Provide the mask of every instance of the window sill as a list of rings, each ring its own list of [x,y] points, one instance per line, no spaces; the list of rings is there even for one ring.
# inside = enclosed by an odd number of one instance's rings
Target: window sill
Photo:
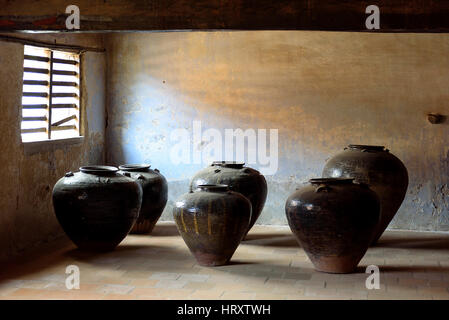
[[[83,144],[84,140],[83,135],[78,137],[63,139],[48,140],[32,142],[23,142],[24,150],[25,155],[30,155],[43,152],[54,151],[58,149],[63,149],[69,146],[74,146]]]

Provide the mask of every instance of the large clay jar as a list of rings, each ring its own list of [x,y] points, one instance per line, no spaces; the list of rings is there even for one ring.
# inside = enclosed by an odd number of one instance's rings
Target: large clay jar
[[[104,166],[88,166],[80,168],[80,172],[68,173],[55,184],[53,191],[53,204],[56,216],[67,236],[81,249],[99,251],[106,251],[114,249],[128,234],[138,217],[142,199],[142,187],[132,179],[117,173],[119,168]]]
[[[173,213],[175,222],[180,233],[191,252],[195,257],[199,264],[205,266],[217,266],[227,264],[231,258],[244,236],[249,224],[251,216],[251,204],[247,198],[240,194],[229,190],[228,186],[224,185],[199,185],[195,191],[184,195],[176,202]]]
[[[150,233],[153,229],[156,223],[160,217],[164,209],[167,202],[168,192],[167,182],[164,176],[160,173],[158,169],[150,170],[150,165],[142,164],[128,164],[126,165],[121,165],[119,173],[132,178],[141,184],[143,190],[142,203],[138,220],[137,221],[131,231],[131,233],[141,234],[146,233]]]
[[[322,174],[323,177],[333,177],[354,178],[356,182],[367,183],[371,189],[377,193],[381,202],[381,218],[378,226],[374,234],[372,243],[375,244],[387,227],[395,215],[402,203],[407,191],[408,183],[408,173],[406,168],[401,161],[382,146],[351,145],[327,161]]]
[[[240,193],[250,200],[252,207],[252,215],[250,223],[245,234],[246,235],[253,226],[261,213],[265,203],[267,195],[267,184],[264,176],[258,171],[248,167],[244,167],[245,163],[229,161],[214,161],[212,165],[196,173],[192,179],[190,185],[190,191],[195,190],[200,184],[221,184],[228,185],[231,190]]]
[[[374,191],[370,190],[368,186],[353,183],[353,179],[323,179],[310,179],[310,184],[298,189],[287,200],[285,209],[290,228],[314,265],[316,270],[331,273],[349,273],[354,271],[367,250],[380,217],[380,205],[378,197]]]

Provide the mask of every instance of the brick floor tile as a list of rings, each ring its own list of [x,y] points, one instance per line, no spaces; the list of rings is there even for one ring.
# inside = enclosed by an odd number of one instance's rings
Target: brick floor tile
[[[149,278],[149,279],[158,280],[175,280],[179,278],[182,275],[178,273],[160,272],[155,272],[157,273],[153,273]]]
[[[199,289],[206,290],[211,289],[215,287],[215,284],[211,283],[210,283],[190,281],[182,288],[189,289],[195,289],[193,290]]]
[[[288,295],[280,293],[256,293],[255,299],[258,300],[286,300]],[[292,294],[291,296],[297,296]],[[298,295],[300,295],[299,292]]]
[[[140,287],[136,287],[128,294],[139,297],[142,296],[149,297],[153,297],[160,296],[161,289],[159,288],[152,288]]]
[[[224,291],[220,290],[215,290],[211,289],[213,290],[195,290],[190,296],[190,298],[194,299],[203,300],[215,300],[220,299],[220,298],[223,294]]]
[[[4,299],[4,297],[6,297],[10,295],[15,291],[19,290],[21,288],[13,287],[5,288],[7,287],[3,288],[0,288],[0,300]]]
[[[102,300],[136,300],[138,299],[137,296],[132,295],[128,294],[124,295],[122,294],[107,294],[102,297]]]
[[[155,285],[160,281],[158,280],[140,279],[132,279],[129,283],[130,286],[141,287],[147,287],[151,288],[156,286]]]
[[[207,281],[210,277],[209,275],[191,274],[183,274],[176,280],[184,281],[188,281],[203,282]]]
[[[24,299],[32,298],[30,299],[36,298],[44,293],[42,291],[38,289],[24,288],[20,288],[12,292],[8,295],[9,297],[18,298],[26,298]]]
[[[256,293],[252,293],[234,292],[227,292],[225,291],[221,297],[220,299],[227,300],[253,300],[255,297]]]
[[[119,285],[113,284],[115,285],[109,284],[108,284],[101,287],[97,290],[99,293],[106,294],[127,294],[134,290],[136,288],[135,287],[127,285]]]
[[[159,288],[178,289],[183,288],[188,282],[189,281],[175,280],[159,280],[157,284],[156,283],[155,288]]]
[[[323,295],[324,296],[328,296],[335,295],[337,291],[336,289],[326,288],[317,288],[309,287],[305,289],[305,295],[308,296],[319,296]]]

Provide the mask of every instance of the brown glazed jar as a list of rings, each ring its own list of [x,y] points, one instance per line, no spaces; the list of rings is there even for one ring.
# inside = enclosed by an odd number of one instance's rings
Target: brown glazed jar
[[[114,249],[127,235],[136,221],[138,216],[142,200],[142,187],[132,179],[117,173],[118,168],[106,166],[87,166],[80,168],[80,172],[73,173],[69,172],[55,184],[53,191],[53,205],[57,219],[68,237],[81,249],[97,251],[106,251]]]
[[[221,184],[228,185],[230,190],[240,193],[248,199],[249,199],[252,205],[252,215],[250,223],[245,234],[246,235],[253,226],[261,213],[265,203],[267,195],[267,184],[264,176],[258,171],[248,167],[244,167],[245,163],[241,162],[225,161],[214,161],[212,165],[204,169],[195,174],[190,183],[190,191],[195,190],[200,184]]]
[[[160,216],[161,216],[167,202],[168,192],[167,182],[164,176],[156,169],[152,170],[148,164],[126,164],[119,167],[120,173],[135,180],[141,185],[143,190],[142,203],[138,220],[132,228],[131,233],[140,234],[151,233]]]
[[[380,203],[377,195],[365,185],[355,184],[352,179],[328,179],[322,178],[310,180],[310,184],[300,188],[288,198],[285,209],[290,228],[314,265],[316,270],[329,273],[350,273],[354,271],[367,250],[380,217]]]
[[[369,185],[371,189],[377,193],[381,202],[381,218],[378,226],[374,234],[372,244],[376,243],[390,223],[401,205],[405,197],[408,185],[408,173],[406,168],[402,162],[395,156],[382,146],[350,145],[348,147],[328,160],[323,171],[322,176],[335,178],[339,177],[346,178],[354,178],[356,182],[364,183]]]
[[[195,257],[199,264],[205,266],[217,266],[227,264],[236,250],[244,236],[249,224],[251,216],[251,204],[247,198],[240,194],[229,190],[228,186],[224,185],[199,185],[195,191],[184,195],[176,202],[173,212],[175,222],[180,233],[191,252]]]

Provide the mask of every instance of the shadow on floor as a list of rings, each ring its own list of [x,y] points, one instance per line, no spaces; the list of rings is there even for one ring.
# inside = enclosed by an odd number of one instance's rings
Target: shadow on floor
[[[158,269],[159,267],[164,268],[166,272],[171,272],[166,269],[174,269],[179,268],[179,264],[188,261],[192,257],[189,251],[182,246],[161,246],[149,244],[127,244],[125,243],[118,246],[112,251],[102,253],[85,251],[75,248],[62,254],[63,257],[70,260],[86,263],[94,267],[101,267],[106,265],[114,267],[126,266],[127,271],[140,270],[146,270],[150,268]],[[192,264],[195,262],[192,258]]]
[[[112,251],[104,252],[97,252],[80,250],[71,243],[57,250],[50,252],[44,251],[34,259],[25,259],[22,261],[13,263],[3,270],[0,276],[0,284],[6,280],[16,279],[17,280],[24,279],[39,280],[44,277],[43,273],[50,275],[57,273],[63,275],[67,266],[72,264],[80,266],[81,269],[85,266],[93,267],[98,269],[100,274],[102,269],[116,269],[122,267],[127,271],[139,271],[151,269],[163,272],[170,272],[173,270],[180,269],[179,264],[184,263],[191,257],[189,252],[178,247],[173,247],[149,245],[121,244]],[[195,263],[192,258],[192,265]]]
[[[229,266],[246,265],[251,265],[254,263],[240,260],[232,260],[225,266]]]
[[[252,233],[250,232],[246,237],[244,240],[245,241],[260,240],[264,239],[268,239],[286,236],[286,233]]]
[[[166,236],[178,236],[180,235],[176,226],[177,225],[171,224],[156,224],[151,234],[147,235],[141,235],[144,236],[159,236],[157,237]],[[140,235],[135,235],[138,236]]]
[[[241,244],[244,245],[255,245],[259,246],[278,247],[295,247],[299,248],[300,247],[297,241],[293,235],[277,234],[257,234],[253,235],[248,235],[245,239]]]
[[[397,248],[419,249],[440,250],[447,250],[449,253],[449,235],[442,235],[437,238],[433,237],[423,236],[401,238],[397,237],[392,237],[391,235],[387,235],[382,238],[379,241],[374,247]]]
[[[313,274],[321,275],[330,279],[335,279],[335,276],[346,277],[356,276],[358,280],[366,274],[367,278],[366,269],[367,265],[359,265],[353,273],[338,274],[322,272],[315,270],[312,262],[308,261],[308,266],[298,267],[283,266],[269,263],[244,263],[244,261],[240,261],[236,264],[234,260],[234,263],[218,267],[214,267],[214,269],[225,273],[237,274],[241,276],[263,279],[266,277],[269,278],[276,278],[295,281],[296,280],[310,280]],[[449,267],[425,266],[414,265],[416,266],[381,266],[379,271],[392,273],[396,272],[425,273],[430,275],[433,274],[449,273]]]
[[[285,266],[270,263],[252,262],[246,262],[243,260],[233,260],[230,264],[222,266],[214,267],[214,270],[224,273],[228,273],[232,274],[260,280],[263,284],[268,278],[284,279],[293,281],[300,280],[310,280],[313,273],[318,272],[313,269],[313,266],[310,262],[310,267],[295,267]],[[363,273],[364,269],[359,272]]]
[[[449,267],[427,266],[418,266],[420,265],[409,266],[399,265],[395,266],[391,266],[385,265],[387,266],[381,266],[380,269],[381,272],[425,272],[430,274],[433,273],[449,273]]]
[[[88,262],[91,260],[97,260],[102,258],[113,257],[117,259],[125,258],[129,256],[136,256],[141,254],[159,252],[162,250],[167,251],[167,247],[162,247],[151,245],[144,245],[122,244],[115,248],[114,250],[102,252],[81,250],[76,247],[61,254],[64,257],[74,259],[79,261],[83,261]]]

